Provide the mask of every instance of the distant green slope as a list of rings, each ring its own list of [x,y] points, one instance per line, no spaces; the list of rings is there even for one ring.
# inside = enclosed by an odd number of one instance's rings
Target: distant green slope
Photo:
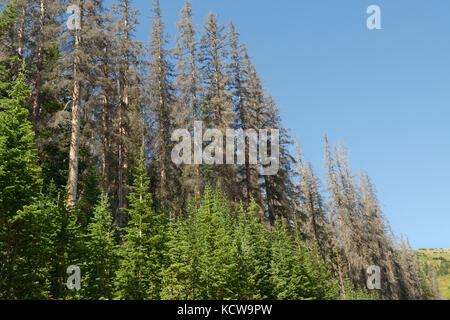
[[[436,271],[438,279],[439,287],[441,294],[449,300],[450,300],[450,249],[420,249],[415,251],[416,252],[420,260],[428,263],[433,265]]]

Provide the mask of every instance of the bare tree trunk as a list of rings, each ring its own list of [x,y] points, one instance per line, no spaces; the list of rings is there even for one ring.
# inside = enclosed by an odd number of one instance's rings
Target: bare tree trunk
[[[160,164],[160,189],[161,201],[164,205],[167,199],[167,180],[166,163],[167,159],[166,155],[167,153],[166,146],[167,140],[163,139],[159,142],[161,145]],[[165,130],[169,130],[168,129],[165,125],[165,121],[164,120],[160,122],[160,128],[159,128],[162,137],[165,137]],[[162,112],[160,113],[164,112],[164,104],[163,99],[160,95],[160,101],[159,101]],[[161,90],[162,90],[162,86],[160,85]]]
[[[196,67],[195,60],[196,54],[194,45],[191,45],[190,49],[191,61],[191,80],[192,86],[191,90],[192,104],[192,111],[193,115],[192,116],[194,123],[199,120],[198,117],[198,111],[197,88],[196,77],[195,73]],[[194,194],[200,198],[201,194],[200,186],[200,182],[201,176],[200,167],[198,164],[194,164],[195,179]],[[194,35],[191,29],[191,36],[194,40]]]
[[[163,95],[164,90],[163,85],[163,81],[162,77],[163,73],[162,66],[163,63],[162,58],[162,54],[160,51],[158,58],[159,65],[158,67],[159,89],[159,97],[160,119],[159,129],[160,131],[160,146],[161,154],[159,155],[160,159],[160,179],[161,177],[160,185],[160,189],[161,203],[164,204],[167,199],[167,169],[166,165],[167,157],[167,147],[166,143],[169,141],[166,137],[166,133],[169,129],[167,121],[168,121],[168,116],[166,113],[166,107]],[[159,50],[162,51],[162,44],[161,44]]]
[[[118,193],[118,201],[117,220],[118,226],[122,226],[122,212],[121,212],[123,204],[123,148],[122,141],[119,146],[118,155],[119,175],[118,180],[119,178]],[[122,117],[120,114],[120,127],[122,126]],[[120,134],[121,139],[123,137],[122,136],[120,128],[119,128]]]
[[[102,189],[105,194],[107,194],[109,190],[108,185],[108,179],[107,160],[109,140],[108,137],[108,99],[106,95],[104,97],[104,101],[102,119],[103,140],[102,141],[102,159],[101,163],[102,173]]]
[[[270,223],[272,226],[275,222],[275,216],[273,204],[273,198],[272,191],[270,185],[270,178],[267,176],[264,177],[266,194],[266,199],[268,214],[268,218],[270,222]]]
[[[39,101],[41,90],[42,80],[42,76],[43,50],[43,39],[45,12],[45,7],[44,0],[40,0],[40,20],[39,35],[40,41],[38,49],[38,57],[36,65],[37,71],[35,82],[32,111],[32,118],[35,130],[36,128],[36,122],[38,117],[39,109]]]
[[[122,142],[122,168],[121,166],[123,176],[122,185],[123,189],[122,198],[122,203],[121,208],[127,208],[126,198],[127,198],[128,193],[129,175],[128,177],[129,163],[129,154],[126,140],[128,135],[127,127],[126,125],[126,121],[123,121],[121,130]],[[128,87],[125,87],[124,96],[124,108],[125,114],[128,110],[129,106]]]
[[[25,20],[26,10],[24,6],[22,9],[22,15],[19,29],[18,34],[18,55],[19,59],[23,59],[24,58],[23,53],[23,49],[24,43],[23,45],[25,34]]]
[[[123,107],[124,104],[122,102],[119,114],[119,132],[120,136],[119,155],[119,177],[118,198],[119,202],[118,207],[118,220],[119,226],[122,226],[122,211],[125,206],[126,192],[126,186],[128,183],[128,151],[125,144],[125,139],[126,131],[124,122]]]
[[[74,60],[74,68],[73,72],[74,82],[72,109],[71,132],[69,159],[68,188],[68,199],[67,204],[70,208],[74,206],[77,198],[78,172],[79,154],[80,126],[81,102],[80,104],[81,83],[79,79],[80,67],[80,59],[77,54],[77,53]],[[75,50],[77,51],[80,45],[81,40],[79,34],[75,34]]]
[[[124,50],[126,51],[122,53],[125,59],[121,74],[123,85],[120,104],[119,117],[119,133],[120,137],[119,156],[119,188],[118,193],[119,207],[118,216],[119,225],[122,226],[123,215],[122,211],[127,208],[127,202],[129,178],[128,172],[129,170],[129,153],[127,145],[128,132],[127,127],[128,122],[127,113],[129,110],[129,80],[128,76],[129,68],[129,58],[127,49]],[[123,24],[125,45],[128,46],[129,34],[128,27],[129,29],[128,20],[128,1],[123,2],[124,7]]]

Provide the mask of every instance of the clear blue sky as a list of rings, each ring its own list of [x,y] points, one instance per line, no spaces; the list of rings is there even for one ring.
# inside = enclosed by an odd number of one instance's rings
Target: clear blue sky
[[[357,173],[361,168],[367,170],[377,186],[385,214],[397,234],[407,234],[414,248],[431,247],[450,247],[450,148],[450,1],[397,0],[393,1],[337,0],[192,0],[197,24],[201,25],[210,11],[218,13],[222,24],[232,19],[241,34],[241,40],[246,44],[267,87],[281,107],[285,126],[298,136],[308,159],[313,162],[318,173],[323,176],[323,161],[322,138],[327,133],[331,143],[345,142],[350,151],[352,169]],[[161,0],[163,15],[171,40],[175,34],[175,25],[184,0]],[[134,4],[141,9],[141,24],[138,31],[138,38],[147,42],[149,31],[150,0],[134,0]],[[373,3],[381,8],[382,30],[369,31],[366,26],[366,8]]]

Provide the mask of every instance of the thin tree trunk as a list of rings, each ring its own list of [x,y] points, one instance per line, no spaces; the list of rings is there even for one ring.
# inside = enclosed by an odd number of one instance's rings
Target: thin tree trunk
[[[43,51],[43,39],[45,12],[45,7],[44,0],[40,0],[40,20],[39,35],[40,41],[38,49],[38,57],[36,65],[37,69],[37,73],[36,75],[34,93],[32,111],[32,118],[35,131],[36,129],[36,122],[38,117],[39,109],[39,100],[41,92],[42,79],[42,75]]]
[[[102,188],[104,193],[107,194],[109,190],[108,185],[108,179],[107,160],[109,140],[108,135],[108,99],[106,95],[104,97],[104,101],[102,119],[103,138],[102,145],[102,160],[101,164],[102,172]]]
[[[78,174],[79,152],[80,128],[80,121],[81,107],[80,103],[81,83],[79,79],[80,58],[76,55],[74,61],[74,69],[73,73],[74,77],[74,83],[72,107],[71,133],[69,157],[68,189],[68,201],[67,203],[69,207],[74,207],[77,197]],[[75,39],[75,51],[77,51],[80,45],[81,40],[79,34],[76,34]]]
[[[267,176],[264,177],[265,184],[266,196],[266,200],[268,212],[268,218],[270,222],[271,225],[273,225],[275,221],[275,217],[273,205],[273,198],[272,191],[270,185],[270,178]]]
[[[18,55],[19,59],[24,59],[23,50],[24,43],[23,45],[25,34],[25,20],[26,10],[24,6],[22,9],[22,15],[19,29],[18,34]]]
[[[119,114],[119,133],[120,137],[119,156],[119,192],[118,196],[119,200],[119,225],[122,226],[123,215],[122,211],[127,208],[127,201],[129,178],[128,172],[129,170],[129,153],[127,145],[127,139],[128,135],[127,126],[128,123],[126,114],[129,110],[129,78],[128,80],[129,62],[128,52],[127,49],[122,53],[125,59],[123,68],[121,68],[122,72],[121,76],[123,83]],[[123,24],[124,36],[125,44],[128,45],[129,36],[128,25],[128,0],[123,2],[124,7]]]
[[[198,115],[197,87],[195,72],[196,68],[195,59],[196,55],[195,51],[195,47],[193,44],[190,49],[191,61],[191,77],[192,89],[191,87],[192,105],[193,119],[194,123],[199,120]],[[194,164],[195,179],[196,179],[194,188],[194,192],[197,197],[201,197],[200,182],[201,176],[200,167],[198,164]],[[193,29],[190,35],[194,39]]]
[[[161,201],[163,205],[167,201],[167,174],[166,170],[167,152],[166,143],[169,141],[166,139],[166,132],[169,128],[166,124],[166,118],[162,118],[159,125],[160,135],[160,142],[159,140],[161,150],[160,159],[160,187]],[[165,113],[165,107],[164,100],[162,96],[163,88],[161,79],[159,85],[160,95],[159,99],[160,113],[160,117],[167,117]],[[160,74],[162,74],[161,63],[160,64]]]

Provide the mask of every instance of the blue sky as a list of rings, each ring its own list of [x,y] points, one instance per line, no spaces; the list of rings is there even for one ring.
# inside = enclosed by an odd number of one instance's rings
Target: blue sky
[[[326,132],[331,143],[344,142],[349,148],[353,172],[366,169],[377,186],[385,214],[397,234],[407,234],[414,248],[433,247],[450,247],[450,211],[448,205],[450,197],[450,133],[448,124],[450,116],[450,1],[398,0],[394,1],[366,0],[277,0],[192,0],[197,25],[201,25],[210,11],[217,12],[222,23],[227,23],[232,19],[246,44],[267,87],[281,107],[285,126],[291,128],[304,147],[305,155],[314,165],[317,172],[323,176],[323,159],[322,138]],[[185,0],[160,0],[167,31],[173,40],[178,14]],[[133,4],[141,9],[141,22],[137,36],[140,40],[148,42],[151,0],[135,0]],[[382,29],[369,31],[366,26],[366,7],[374,4],[381,7]]]

